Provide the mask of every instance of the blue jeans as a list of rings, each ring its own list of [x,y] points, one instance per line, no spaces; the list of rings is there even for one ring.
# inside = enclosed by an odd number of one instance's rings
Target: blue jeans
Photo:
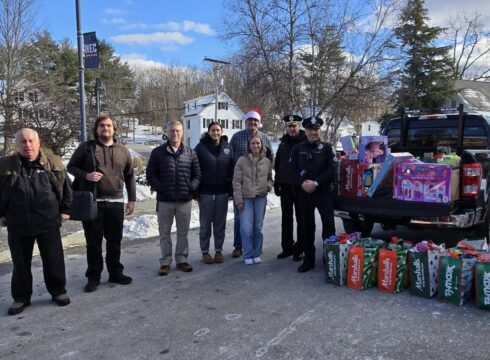
[[[243,259],[252,259],[260,256],[262,252],[263,238],[262,228],[267,200],[266,195],[254,198],[243,198],[244,206],[243,211],[240,212],[240,230],[243,252]]]
[[[240,231],[240,213],[234,202],[233,201],[234,215],[234,240],[233,247],[241,249],[242,247],[242,241]]]

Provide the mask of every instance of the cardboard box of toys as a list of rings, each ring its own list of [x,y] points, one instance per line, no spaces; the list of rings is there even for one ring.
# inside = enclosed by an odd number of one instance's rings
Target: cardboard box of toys
[[[452,201],[451,188],[451,182],[452,172],[451,165],[419,163],[400,163],[395,166],[394,187],[394,192],[393,197],[398,200],[411,201],[444,203],[448,203]]]
[[[357,164],[357,197],[366,197],[369,188],[373,183],[375,179],[378,175],[381,168],[381,164]]]
[[[341,196],[350,196],[354,197],[357,196],[358,185],[357,164],[357,160],[341,159],[340,166],[340,182],[339,180],[340,187],[339,192]]]

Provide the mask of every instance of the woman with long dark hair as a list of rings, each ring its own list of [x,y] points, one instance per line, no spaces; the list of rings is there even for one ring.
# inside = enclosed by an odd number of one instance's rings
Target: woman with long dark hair
[[[208,131],[204,133],[199,144],[194,148],[197,154],[202,175],[201,182],[198,190],[199,198],[198,202],[200,211],[200,229],[199,236],[203,262],[207,264],[217,263],[221,263],[225,260],[222,253],[225,236],[226,221],[228,205],[228,199],[232,193],[232,189],[231,185],[233,173],[233,154],[232,149],[223,136],[223,129],[219,122],[211,122],[208,127]],[[211,232],[213,233],[215,253],[214,258],[209,252]]]

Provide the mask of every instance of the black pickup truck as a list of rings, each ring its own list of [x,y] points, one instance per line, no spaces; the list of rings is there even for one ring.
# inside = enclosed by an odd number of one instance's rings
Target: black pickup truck
[[[364,237],[371,233],[374,223],[380,223],[383,229],[390,230],[402,225],[412,228],[452,228],[467,232],[466,236],[486,237],[490,241],[490,205],[489,201],[490,151],[490,124],[481,114],[464,113],[461,105],[458,112],[441,114],[410,116],[406,115],[388,121],[382,130],[382,135],[386,135],[391,152],[409,152],[420,159],[426,153],[436,153],[442,147],[452,149],[461,157],[459,187],[459,198],[451,203],[433,203],[396,200],[385,194],[379,196],[375,193],[373,197],[358,197],[338,196],[335,200],[335,215],[341,218],[346,232],[361,231]]]

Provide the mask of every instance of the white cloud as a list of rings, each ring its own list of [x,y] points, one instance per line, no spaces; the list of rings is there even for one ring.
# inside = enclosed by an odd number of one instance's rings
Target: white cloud
[[[198,23],[187,20],[181,22],[175,22],[171,21],[166,23],[157,24],[153,26],[156,29],[165,29],[175,31],[187,31],[185,32],[192,31],[201,34],[205,35],[212,36],[216,35],[216,31],[208,24],[202,23]]]
[[[151,44],[160,44],[165,46],[172,45],[186,45],[194,41],[194,39],[186,36],[179,32],[155,32],[157,33],[143,34],[124,34],[111,37],[112,41],[117,43],[136,44],[142,45]]]
[[[115,17],[108,19],[105,18],[101,21],[105,24],[118,25],[125,24],[126,22],[127,21],[123,18],[119,17]]]
[[[110,8],[106,8],[105,10],[104,8],[104,13],[108,15],[117,16],[121,16],[126,14],[128,12],[124,10]]]
[[[133,23],[135,24],[130,24],[123,26],[118,29],[123,30],[132,30],[145,29],[149,29],[150,27],[150,25],[143,23]]]
[[[429,16],[431,20],[431,25],[444,26],[446,25],[450,17],[462,12],[463,10],[469,14],[477,12],[485,16],[490,15],[490,1],[486,0],[466,0],[462,3],[461,0],[426,0],[425,2],[429,12]]]
[[[136,53],[133,53],[120,56],[121,61],[126,63],[134,70],[143,69],[141,70],[152,68],[166,68],[168,65],[152,60],[148,60],[145,54]]]

